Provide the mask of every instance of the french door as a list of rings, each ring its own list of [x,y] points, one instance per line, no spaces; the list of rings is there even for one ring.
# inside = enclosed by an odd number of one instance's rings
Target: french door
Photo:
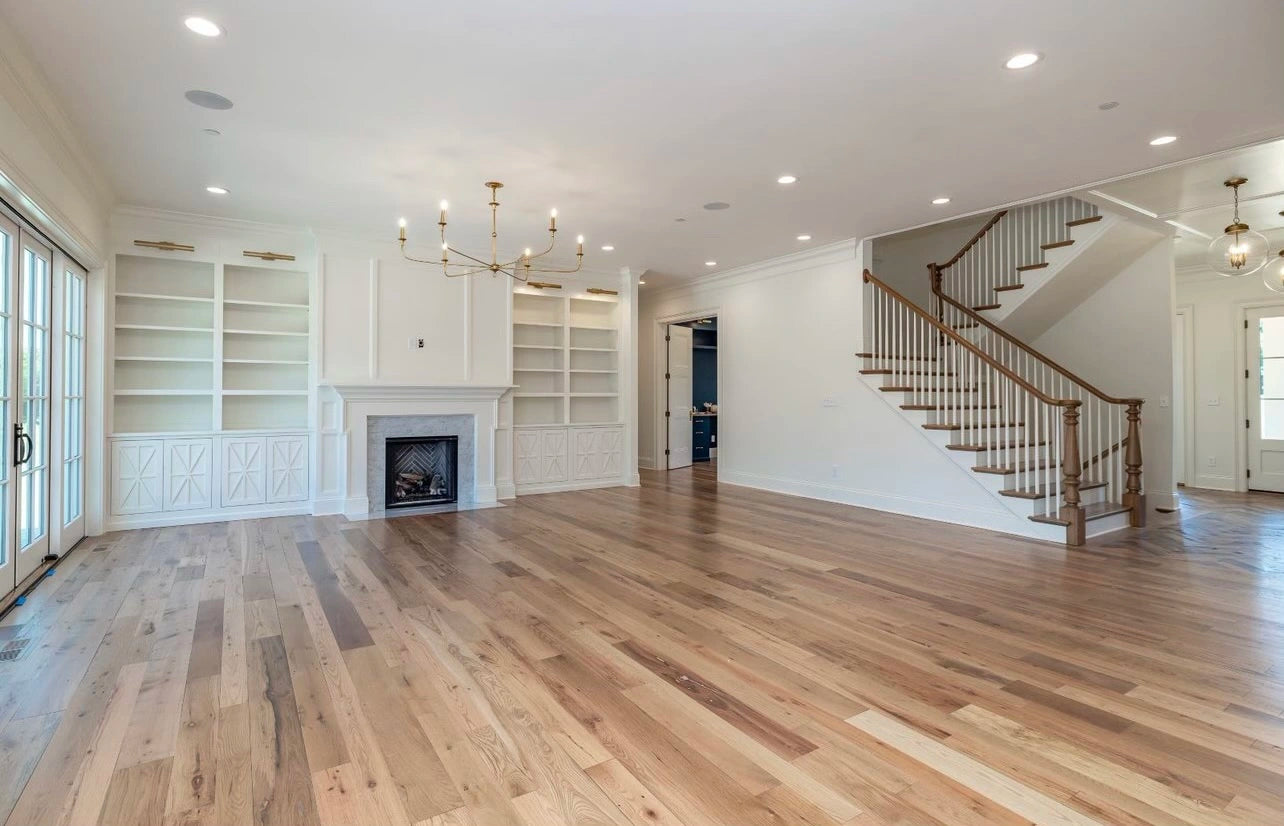
[[[1248,487],[1252,490],[1284,492],[1284,307],[1250,309],[1247,313],[1246,345],[1249,381],[1247,393],[1248,413]]]
[[[0,597],[34,573],[51,550],[60,554],[83,535],[83,412],[84,271],[0,213],[0,435],[0,580]],[[56,386],[52,368],[55,350],[60,357]],[[56,394],[61,407],[55,418],[51,403]],[[62,340],[53,340],[55,320],[62,333]],[[53,313],[55,298],[62,299],[58,314]],[[61,481],[55,497],[53,483],[56,476]],[[56,279],[55,266],[64,272]]]

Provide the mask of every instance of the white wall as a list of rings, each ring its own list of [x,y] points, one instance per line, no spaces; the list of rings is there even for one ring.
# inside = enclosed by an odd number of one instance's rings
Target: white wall
[[[919,305],[927,308],[931,292],[927,265],[931,263],[943,264],[959,251],[993,215],[988,213],[942,224],[873,239],[873,266],[869,268],[883,281]]]
[[[1257,275],[1238,278],[1223,277],[1202,266],[1181,271],[1177,276],[1176,305],[1187,309],[1193,318],[1193,340],[1190,344],[1193,384],[1188,390],[1193,402],[1187,409],[1193,409],[1193,454],[1186,458],[1191,486],[1224,490],[1246,490],[1246,446],[1244,422],[1246,411],[1244,312],[1249,308],[1275,305],[1284,308],[1284,296],[1269,291]]]
[[[395,242],[382,243],[342,237],[334,234],[319,234],[317,238],[321,301],[320,381],[333,384],[377,383],[431,385],[508,384],[510,379],[511,283],[507,276],[478,275],[465,278],[445,278],[438,267],[404,261]],[[408,346],[411,337],[426,339],[424,350]]]
[[[1167,238],[1154,244],[1030,345],[1089,381],[1108,394],[1118,397],[1139,397],[1145,399],[1142,418],[1143,484],[1150,507],[1174,507],[1175,501],[1172,454],[1173,422],[1171,400],[1173,394],[1171,329],[1174,310],[1173,240]]]
[[[59,108],[44,77],[12,30],[0,19],[0,195],[17,207],[44,232],[91,270],[100,268],[105,261],[108,214],[115,199],[101,172],[70,127],[68,120]]]
[[[663,320],[716,314],[719,327],[719,477],[721,481],[1011,532],[1023,526],[968,473],[943,454],[858,376],[862,309],[862,262],[869,259],[869,245],[848,242],[739,269],[680,288],[649,294],[643,287],[639,317],[639,417],[641,465],[653,468],[663,460],[662,401],[657,391],[663,374]]]

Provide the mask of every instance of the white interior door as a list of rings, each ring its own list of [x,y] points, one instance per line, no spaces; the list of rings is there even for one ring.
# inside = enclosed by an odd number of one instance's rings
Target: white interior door
[[[1173,396],[1172,400],[1173,432],[1173,455],[1174,477],[1176,482],[1183,485],[1187,484],[1185,447],[1186,443],[1186,399],[1185,374],[1187,358],[1185,328],[1187,317],[1184,312],[1178,312],[1175,317],[1173,328]]]
[[[1284,492],[1284,306],[1248,310],[1246,336],[1249,379],[1247,388],[1249,489]]]
[[[12,368],[17,373],[16,420],[13,430],[14,468],[17,499],[15,573],[19,583],[38,567],[49,550],[50,480],[50,453],[51,443],[49,359],[52,251],[22,232],[18,294],[16,363]]]
[[[693,435],[691,411],[693,390],[692,379],[693,345],[693,332],[690,328],[670,325],[667,329],[668,349],[668,403],[667,407],[668,445],[667,468],[672,469],[690,466],[692,462],[692,449]]]

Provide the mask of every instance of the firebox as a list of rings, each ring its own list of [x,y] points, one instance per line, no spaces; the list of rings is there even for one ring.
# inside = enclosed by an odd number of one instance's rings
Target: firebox
[[[425,436],[421,437],[389,438],[385,441],[386,458],[385,509],[455,503],[458,496],[458,436]]]

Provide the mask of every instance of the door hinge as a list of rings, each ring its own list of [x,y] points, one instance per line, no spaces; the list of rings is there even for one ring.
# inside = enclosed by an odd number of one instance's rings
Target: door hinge
[[[1246,478],[1251,478],[1251,469],[1247,470],[1246,471]]]
[[[664,452],[666,456],[669,456],[671,453],[672,452],[668,449],[666,449],[665,452]]]
[[[1251,429],[1251,426],[1250,419],[1246,419],[1245,422],[1246,429]]]
[[[666,334],[665,339],[666,342],[671,341],[671,338],[668,334],[667,336]]]
[[[666,410],[664,414],[666,418],[672,417],[671,416],[671,412]]]
[[[666,372],[665,376],[663,377],[667,380],[671,379],[671,374]]]
[[[1250,378],[1250,371],[1247,369],[1245,369],[1245,377],[1246,379]]]

